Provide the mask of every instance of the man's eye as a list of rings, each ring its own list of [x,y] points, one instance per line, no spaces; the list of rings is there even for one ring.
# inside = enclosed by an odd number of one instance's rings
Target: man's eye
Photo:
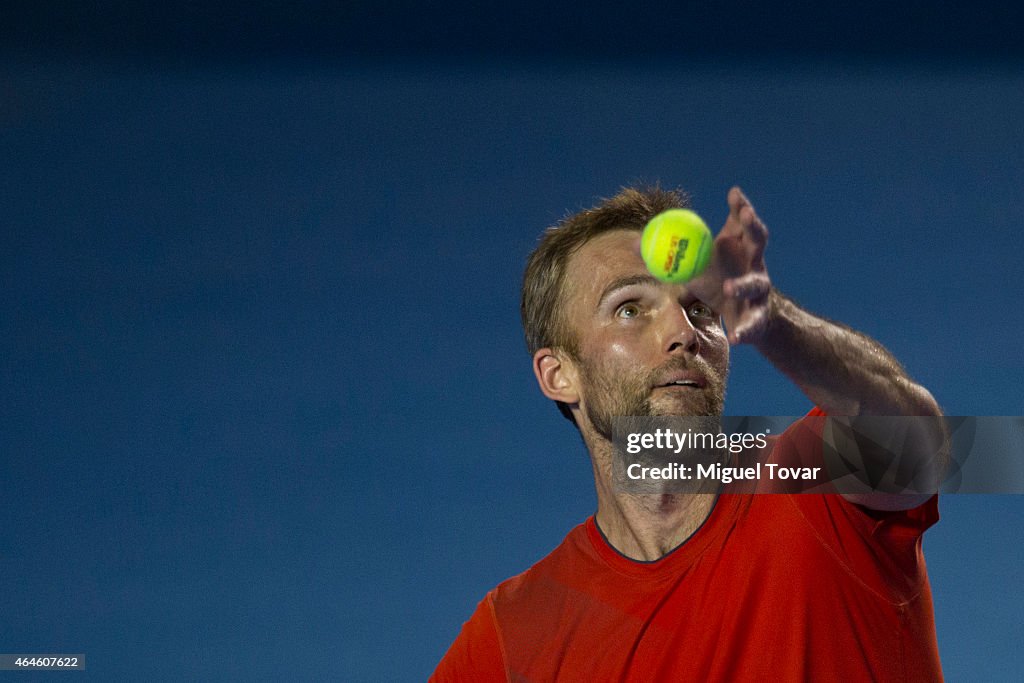
[[[618,317],[627,318],[635,318],[639,316],[640,312],[639,306],[634,303],[626,303],[619,307],[616,313]]]
[[[689,308],[690,315],[705,318],[714,318],[714,313],[710,307],[702,302],[694,302]]]

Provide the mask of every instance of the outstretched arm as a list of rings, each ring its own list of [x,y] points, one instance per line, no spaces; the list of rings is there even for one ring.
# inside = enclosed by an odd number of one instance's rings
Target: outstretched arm
[[[941,416],[941,410],[929,392],[911,379],[893,356],[880,344],[864,334],[819,317],[799,307],[772,287],[763,256],[769,233],[748,200],[737,187],[729,191],[729,217],[715,241],[715,252],[707,271],[688,286],[723,315],[731,344],[748,343],[756,347],[766,358],[830,416]],[[942,435],[935,433],[938,420],[923,421],[924,431],[909,440],[924,462],[933,460]],[[870,507],[886,508],[909,507],[921,501],[915,496],[845,496]],[[912,452],[893,456],[915,456]]]
[[[747,343],[754,346],[814,402],[830,415],[941,415],[939,408],[927,390],[912,381],[894,357],[877,342],[863,334],[805,311],[772,287],[765,264],[764,253],[768,238],[767,229],[739,188],[733,187],[728,194],[729,217],[716,239],[713,258],[706,272],[687,286],[723,315],[731,344]]]
[[[809,313],[773,289],[767,296],[765,322],[749,340],[771,363],[794,382],[812,401],[830,415],[853,416],[867,415],[882,416],[939,416],[941,411],[929,392],[911,379],[892,355],[880,344],[866,335]]]

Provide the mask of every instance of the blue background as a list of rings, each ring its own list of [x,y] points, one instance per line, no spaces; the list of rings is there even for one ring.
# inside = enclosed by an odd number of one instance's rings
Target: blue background
[[[409,46],[415,15],[374,43],[371,19],[346,23],[332,52],[328,21],[293,24],[257,3],[257,29],[231,41],[230,20],[167,19],[151,6],[148,13],[110,23],[77,16],[50,32],[44,10],[24,10],[0,65],[0,199],[3,246],[0,250],[0,653],[82,652],[91,678],[420,680],[427,676],[485,591],[541,558],[596,506],[590,465],[575,432],[536,389],[518,321],[518,291],[524,261],[544,227],[635,180],[684,186],[709,224],[722,224],[729,185],[741,184],[771,229],[768,266],[777,286],[808,308],[868,333],[887,345],[950,414],[1023,415],[1019,228],[1024,221],[1024,81],[1020,58],[981,38],[944,52],[931,23],[902,49],[884,50],[885,33],[829,42],[810,38],[804,52],[785,42],[816,31],[752,35],[752,45],[715,49],[714,33],[695,31],[694,48],[587,49],[586,36],[615,27],[590,16],[561,50],[545,50],[515,21],[474,47],[474,16]],[[949,680],[1018,680],[1024,665],[1019,568],[1024,562],[1024,500],[1018,496],[946,496],[941,521],[925,538],[943,664]],[[727,413],[789,415],[808,410],[808,401],[750,348],[734,349]],[[625,24],[632,32],[663,26],[653,19]],[[467,37],[465,54],[444,37]]]

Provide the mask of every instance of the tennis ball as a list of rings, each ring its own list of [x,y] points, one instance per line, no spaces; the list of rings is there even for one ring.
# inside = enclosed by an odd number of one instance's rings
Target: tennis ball
[[[710,259],[713,238],[704,221],[693,211],[686,209],[671,209],[659,214],[650,220],[644,229],[641,240],[641,255],[650,272],[660,280],[671,283],[684,283],[699,275],[706,267]]]

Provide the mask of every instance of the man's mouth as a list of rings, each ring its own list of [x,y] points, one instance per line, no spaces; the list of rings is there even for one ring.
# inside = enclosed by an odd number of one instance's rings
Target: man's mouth
[[[706,381],[704,377],[698,373],[692,372],[687,372],[674,375],[668,378],[663,382],[657,385],[656,388],[673,388],[677,387],[684,388],[696,388],[698,389],[706,387]]]

